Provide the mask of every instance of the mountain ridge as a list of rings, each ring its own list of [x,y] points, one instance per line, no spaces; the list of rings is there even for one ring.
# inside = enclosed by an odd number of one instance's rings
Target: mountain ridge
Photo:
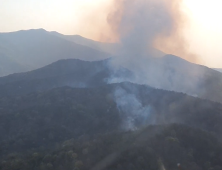
[[[136,58],[132,59],[132,63],[124,62],[128,58],[114,57],[108,61],[106,65],[100,66],[103,67],[104,72],[96,78],[101,84],[125,81],[131,81],[140,84],[146,84],[157,88],[181,92],[215,101],[222,102],[222,93],[217,90],[221,88],[222,80],[222,74],[204,66],[194,64],[187,61],[176,56],[170,55],[166,55],[161,57],[146,56],[142,61]],[[37,69],[41,65],[46,65],[52,63],[62,58],[72,58],[79,55],[79,58],[88,57],[94,60],[99,60],[100,56],[104,59],[112,57],[109,54],[97,51],[92,51],[93,49],[76,44],[74,49],[72,45],[74,43],[57,36],[52,35],[53,33],[42,30],[38,30],[21,31],[10,33],[0,34],[0,37],[10,42],[14,42],[15,45],[21,45],[16,49],[19,51],[26,51],[27,55],[20,55],[21,52],[13,52],[19,56],[12,54],[17,59],[22,58],[21,62],[25,60],[26,64],[22,64],[27,66],[27,62],[37,63],[36,64]],[[96,72],[92,68],[96,69],[96,66],[89,66],[88,73],[86,67],[82,69],[83,73],[85,69],[85,75],[81,77],[81,71],[77,73],[72,72],[72,74],[76,74],[80,79],[78,86],[87,86],[85,81],[82,85],[82,77],[90,77],[90,73]],[[132,76],[125,79],[124,76],[115,76],[115,69],[128,69]],[[51,87],[59,87],[55,84],[61,84],[63,79],[61,74],[60,78],[55,78],[51,77],[50,84]],[[67,82],[62,85],[72,84],[73,82],[71,74],[65,78]],[[37,50],[37,52],[33,54],[32,58],[29,57],[32,52],[22,49],[23,45],[31,51]],[[9,79],[14,76],[0,78],[0,85],[3,80]],[[42,83],[38,82],[35,78],[36,83],[40,83],[41,85],[46,84],[46,80],[41,79]],[[59,67],[58,70],[54,69],[55,73],[59,74],[59,70],[64,72],[66,68],[62,70]],[[17,78],[27,75],[25,74],[16,74]],[[63,52],[68,50],[70,52],[67,56]],[[53,58],[47,57],[47,51],[50,51],[49,55]],[[33,41],[33,37],[35,39],[35,43],[28,43]],[[21,85],[24,86],[24,82],[19,81]],[[112,61],[117,61],[117,64],[113,64]],[[48,75],[47,71],[41,74]],[[15,84],[13,87],[19,91]],[[48,46],[48,41],[53,43]],[[40,50],[40,48],[45,49],[45,51]],[[34,88],[35,83],[31,83]],[[31,35],[27,37],[23,35]],[[79,54],[75,52],[79,50]],[[35,61],[39,59],[39,63]],[[72,67],[76,67],[75,63]],[[97,84],[95,80],[93,84]],[[33,78],[36,76],[34,73]],[[60,48],[54,48],[58,46]],[[22,71],[28,71],[23,69]],[[29,58],[29,61],[26,59]],[[28,70],[35,69],[33,68]],[[1,62],[0,67],[1,69]]]
[[[49,32],[52,34],[57,36],[61,38],[63,38],[69,41],[82,45],[92,48],[96,50],[101,51],[112,54],[112,55],[116,55],[116,53],[120,48],[120,44],[116,43],[111,43],[95,41],[81,36],[79,35],[64,35],[54,31],[53,32]]]
[[[60,59],[77,58],[84,60],[94,60],[105,59],[110,57],[110,55],[103,52],[97,51],[89,47],[83,46],[75,43],[53,35],[46,31],[42,29],[34,30],[19,31],[8,33],[0,33],[0,39],[2,42],[4,49],[2,52],[3,53],[14,61],[20,63],[26,67],[26,71],[35,69],[46,65],[56,61]],[[7,44],[3,43],[5,42],[10,42]],[[12,51],[10,53],[9,49]],[[0,74],[1,76],[5,74]],[[0,53],[1,54],[1,50]]]

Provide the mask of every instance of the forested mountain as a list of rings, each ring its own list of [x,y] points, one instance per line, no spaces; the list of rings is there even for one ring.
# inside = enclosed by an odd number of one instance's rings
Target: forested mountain
[[[57,142],[61,142],[73,138],[77,138],[83,135],[103,134],[112,132],[133,130],[153,124],[160,124],[179,123],[209,131],[215,133],[220,137],[221,136],[222,106],[221,104],[208,101],[173,92],[165,91],[156,89],[146,86],[137,85],[129,83],[123,83],[119,84],[107,85],[97,88],[77,88],[63,87],[39,93],[34,93],[20,96],[0,97],[0,129],[2,140],[0,140],[2,153],[10,151],[19,151],[34,148],[54,146]]]
[[[26,72],[13,74],[0,78],[0,170],[86,170],[90,169],[95,170],[155,169],[163,170],[167,169],[178,170],[222,170],[222,135],[222,94],[220,90],[222,86],[222,77],[221,73],[203,66],[194,64],[172,55],[167,55],[159,57],[146,56],[144,61],[134,60],[129,63],[123,61],[123,65],[117,57],[107,58],[112,56],[103,52],[109,49],[120,47],[116,44],[100,43],[76,36],[69,36],[63,37],[57,33],[51,33],[44,30],[31,30],[0,34],[0,75],[29,70],[38,69]],[[80,58],[91,61],[85,61],[72,58]]]
[[[89,137],[85,135],[78,139],[71,139],[64,142],[49,150],[44,149],[31,151],[21,154],[11,154],[6,157],[3,157],[0,163],[0,168],[3,170],[18,170],[16,169],[29,170],[33,169],[40,170],[49,170],[53,169],[58,170],[64,169],[69,170],[78,169],[83,170],[92,169],[101,170],[105,169],[110,170],[118,170],[127,169],[131,170],[142,169],[149,169],[153,170],[160,169],[170,169],[174,170],[181,169],[197,170],[201,169],[205,170],[210,169],[215,169],[220,170],[222,166],[221,162],[222,150],[221,144],[215,136],[205,131],[181,125],[175,125],[151,126],[142,130],[125,133],[111,133],[104,135],[97,135]]]
[[[74,59],[60,60],[44,67],[33,71],[22,73],[13,74],[5,77],[0,77],[0,95],[10,95],[23,94],[36,91],[41,91],[63,86],[78,87],[86,88],[87,87],[94,87],[106,84],[128,81],[141,84],[146,84],[160,89],[164,89],[172,91],[182,92],[194,96],[219,102],[222,102],[222,92],[217,90],[222,87],[222,74],[206,67],[190,63],[175,56],[169,55],[162,58],[150,58],[148,63],[146,64],[147,70],[146,74],[138,72],[126,67],[116,66],[112,64],[112,59],[109,59],[97,61],[85,61]]]
[[[13,74],[5,77],[0,77],[0,96],[17,95],[26,94],[32,92],[48,90],[53,88],[65,86],[84,88],[91,87],[96,87],[107,84],[110,77],[115,77],[116,79],[120,79],[124,77],[124,80],[128,80],[132,79],[133,75],[129,70],[122,68],[110,69],[108,64],[109,60],[95,61],[91,62],[87,61],[83,61],[75,59],[69,59],[65,60],[61,60],[59,61],[39,69],[33,71],[22,73]]]
[[[0,144],[0,168],[4,170],[33,169],[41,170],[60,169],[92,169],[136,169],[140,168],[159,169],[163,168],[178,169],[177,163],[184,169],[221,169],[221,138],[222,104],[193,97],[180,93],[153,88],[149,86],[130,83],[119,83],[107,85],[106,79],[115,73],[107,67],[109,60],[90,62],[73,60],[62,60],[37,70],[25,73],[14,74],[0,79],[1,88],[0,105],[0,131],[1,135]],[[115,72],[116,77],[128,77],[132,79],[132,73],[126,69],[120,69]],[[87,86],[75,85],[69,81],[86,82]],[[179,125],[171,125],[175,122]]]

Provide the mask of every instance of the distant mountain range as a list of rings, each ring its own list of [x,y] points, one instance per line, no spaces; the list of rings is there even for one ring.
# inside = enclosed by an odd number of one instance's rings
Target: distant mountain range
[[[92,48],[96,50],[105,52],[111,54],[115,55],[116,53],[121,47],[120,47],[121,45],[117,43],[108,43],[100,42],[85,38],[79,35],[64,35],[57,32],[51,32],[51,34],[59,37],[70,41],[78,44]]]
[[[89,39],[86,38],[79,35],[64,35],[54,31],[55,32],[49,32],[52,34],[59,37],[81,45],[89,47],[94,49],[100,51],[110,54],[115,55],[113,56],[118,56],[121,51],[123,47],[120,43],[109,43],[96,41]],[[154,49],[152,49],[152,53],[156,56],[158,56],[158,57],[166,55],[166,54],[161,51]]]
[[[113,65],[112,62],[116,57],[112,59],[101,61],[104,59],[109,58],[114,55],[105,52],[110,52],[116,55],[121,47],[119,44],[105,43],[98,42],[78,36],[68,36],[60,34],[56,32],[49,32],[41,29],[35,30],[21,31],[9,33],[0,33],[0,61],[0,75],[5,75],[13,73],[23,72],[40,68],[38,70],[26,73],[11,75],[6,77],[0,78],[0,84],[7,82],[8,86],[1,85],[0,93],[18,93],[23,87],[28,93],[32,89],[49,89],[53,87],[59,87],[65,85],[76,87],[88,87],[101,85],[105,83],[116,83],[126,81],[142,84],[146,84],[156,88],[186,93],[190,95],[215,101],[222,102],[222,92],[219,90],[222,86],[222,74],[212,69],[191,63],[176,56],[170,55],[165,55],[159,51],[157,57],[148,56],[144,61],[135,60],[133,68],[122,65]],[[97,62],[86,62],[78,60],[69,60],[73,58],[78,58],[82,60],[95,61]],[[70,59],[68,60],[57,61],[61,59]],[[14,87],[12,91],[9,86]]]
[[[56,36],[42,29],[37,30],[32,30],[22,31],[7,33],[0,33],[0,62],[0,76],[2,76],[18,72],[22,72],[31,70],[39,68],[61,59],[67,59],[72,58],[86,60],[90,61],[104,59],[110,57],[110,55],[100,51],[95,50],[86,46],[83,46]]]
[[[57,61],[61,59],[79,59],[83,60],[92,61],[104,59],[109,58],[117,54],[121,48],[121,44],[111,43],[106,43],[94,41],[77,35],[63,35],[59,33],[55,32],[48,32],[43,29],[33,29],[31,30],[24,30],[15,32],[5,33],[0,33],[0,76],[3,76],[15,73],[33,70],[44,66]],[[158,51],[158,55],[165,55]]]

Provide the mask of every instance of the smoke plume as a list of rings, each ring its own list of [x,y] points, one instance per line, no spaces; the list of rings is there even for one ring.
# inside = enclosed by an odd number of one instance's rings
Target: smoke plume
[[[155,50],[153,50],[153,47],[165,52],[180,56],[190,61],[196,62],[196,56],[189,53],[189,47],[183,35],[183,28],[189,23],[185,16],[182,12],[181,8],[182,0],[114,0],[113,7],[107,18],[107,20],[114,34],[118,39],[122,45],[121,55],[128,56],[128,60],[138,60],[138,57],[150,56],[157,55]]]
[[[112,10],[108,15],[107,20],[110,25],[111,29],[121,45],[116,57],[111,60],[109,67],[112,71],[119,68],[126,68],[133,73],[133,77],[127,78],[123,75],[122,77],[111,76],[107,83],[117,83],[127,81],[139,84],[143,84],[162,89],[176,91],[198,96],[196,93],[199,81],[197,77],[202,76],[202,69],[175,56],[171,55],[167,55],[163,52],[175,54],[190,61],[196,61],[195,55],[189,53],[189,47],[183,35],[183,27],[187,24],[187,20],[181,10],[182,0],[114,0],[114,4]],[[154,123],[156,119],[151,118],[152,112],[149,107],[143,106],[136,96],[118,87],[114,92],[115,100],[122,116],[125,117],[123,124],[124,128],[132,130],[136,128],[136,121],[149,120]]]
[[[115,68],[122,67],[128,69],[134,73],[134,77],[130,82],[141,84],[146,84],[158,88],[182,92],[195,95],[195,89],[198,85],[198,76],[202,76],[202,70],[187,62],[179,58],[172,55],[166,55],[164,52],[176,54],[188,60],[196,61],[195,55],[189,53],[189,49],[185,39],[183,36],[183,29],[188,21],[182,11],[182,0],[114,0],[114,4],[112,9],[107,18],[107,20],[114,33],[118,38],[121,45],[117,53],[117,56],[111,61],[110,68]],[[111,83],[116,83],[124,80],[123,76],[123,79],[112,77],[107,81]],[[125,78],[125,81],[129,81],[129,80]]]
[[[134,93],[130,93],[120,87],[119,87],[115,89],[114,94],[115,100],[117,104],[118,109],[123,119],[122,128],[125,130],[135,130],[140,126],[155,123],[155,121],[152,117],[151,112],[151,107],[149,106],[143,106],[140,100],[135,96],[135,90],[132,90]],[[138,123],[138,127],[137,125]]]

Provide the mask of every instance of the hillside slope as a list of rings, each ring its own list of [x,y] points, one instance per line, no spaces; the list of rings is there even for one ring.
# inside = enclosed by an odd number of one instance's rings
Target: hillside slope
[[[27,94],[32,92],[36,92],[43,91],[51,89],[58,87],[66,86],[83,88],[92,87],[96,87],[107,84],[108,78],[113,76],[117,79],[123,77],[130,80],[133,75],[129,70],[123,68],[119,68],[114,70],[109,68],[109,63],[108,65],[109,60],[95,61],[92,62],[88,61],[83,61],[75,59],[68,59],[66,60],[60,60],[56,62],[39,69],[33,71],[22,73],[13,74],[5,77],[0,77],[0,95],[2,96]]]
[[[27,149],[54,146],[57,142],[61,142],[73,138],[77,138],[83,135],[89,135],[102,134],[121,131],[135,130],[142,127],[153,124],[160,124],[179,123],[209,131],[214,133],[221,137],[222,129],[221,123],[222,119],[222,106],[221,104],[199,99],[178,93],[160,90],[145,86],[137,85],[129,83],[123,83],[119,84],[107,85],[97,88],[76,88],[64,87],[44,92],[12,97],[0,97],[0,134],[1,132],[0,148],[2,154],[11,151],[23,151]]]
[[[220,170],[222,166],[221,155],[222,157],[222,150],[221,143],[217,140],[215,136],[205,131],[181,125],[173,124],[174,125],[151,126],[142,130],[125,133],[111,133],[109,134],[90,137],[84,136],[78,139],[71,139],[64,142],[49,150],[30,150],[28,153],[12,154],[3,157],[0,163],[0,168],[3,170],[16,170],[21,169],[26,170],[30,170],[34,169],[39,170],[51,170],[49,169],[59,170],[63,169],[68,170],[78,169],[82,170],[86,170],[90,169],[95,170],[122,170],[126,169],[130,170],[147,169],[153,170],[162,169],[168,169],[175,170],[182,169],[197,170],[204,169],[202,170],[213,169]]]
[[[0,95],[10,95],[23,94],[36,91],[42,91],[62,86],[79,87],[97,87],[108,83],[116,83],[128,81],[140,84],[145,84],[156,88],[185,93],[194,96],[219,102],[222,102],[222,79],[222,74],[204,66],[193,64],[175,56],[169,55],[161,58],[149,58],[144,64],[145,70],[136,67],[134,69],[119,65],[112,65],[112,59],[91,62],[72,59],[60,60],[44,67],[33,71],[22,73],[14,74],[0,78]]]
[[[194,64],[187,61],[183,59],[173,55],[166,55],[162,57],[155,57],[149,56],[140,60],[136,58],[132,59],[129,61],[123,58],[122,60],[114,59],[113,63],[113,67],[117,67],[120,66],[129,69],[134,75],[134,79],[131,80],[132,82],[140,84],[146,84],[150,86],[162,89],[173,91],[182,92],[194,96],[207,99],[214,101],[222,102],[222,74],[219,72],[205,66]],[[114,79],[110,78],[108,82],[113,83],[117,81]]]

